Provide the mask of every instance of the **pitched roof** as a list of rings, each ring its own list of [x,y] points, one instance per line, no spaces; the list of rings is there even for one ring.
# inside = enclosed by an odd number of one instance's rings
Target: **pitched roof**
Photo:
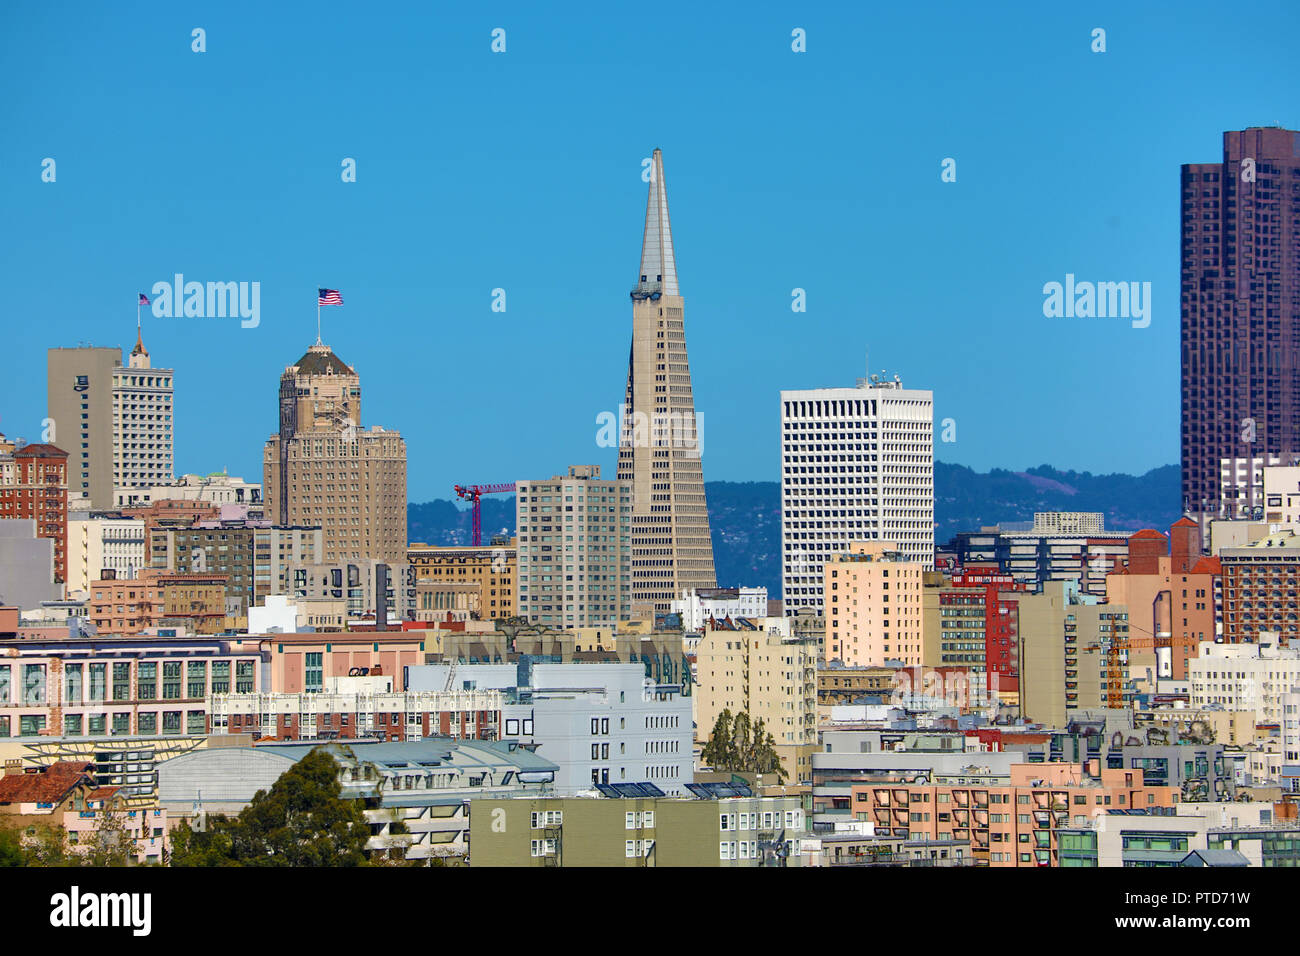
[[[300,374],[313,375],[335,374],[340,375],[351,375],[355,374],[328,346],[320,345],[313,345],[308,350],[295,364]]]
[[[1222,568],[1220,560],[1217,556],[1201,557],[1191,569],[1191,574],[1205,574],[1222,575]]]
[[[1143,529],[1130,536],[1129,540],[1138,539],[1159,539],[1163,540],[1165,536],[1163,533],[1153,529]]]
[[[1192,526],[1190,527],[1198,527],[1197,522],[1191,519],[1187,516],[1184,516],[1174,523],[1171,528]]]
[[[67,452],[51,444],[39,443],[31,443],[23,446],[15,451],[15,457],[22,457],[65,458],[69,456]]]
[[[82,781],[90,779],[88,772],[94,764],[78,761],[59,761],[36,773],[6,774],[0,778],[0,804],[25,803],[59,803]]]

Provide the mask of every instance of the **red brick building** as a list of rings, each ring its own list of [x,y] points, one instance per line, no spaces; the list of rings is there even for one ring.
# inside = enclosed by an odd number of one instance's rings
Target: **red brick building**
[[[66,583],[68,520],[68,453],[50,444],[27,444],[9,453],[1,446],[0,453],[11,459],[11,467],[0,468],[0,518],[30,519],[36,521],[37,537],[51,538],[54,542],[55,583]]]

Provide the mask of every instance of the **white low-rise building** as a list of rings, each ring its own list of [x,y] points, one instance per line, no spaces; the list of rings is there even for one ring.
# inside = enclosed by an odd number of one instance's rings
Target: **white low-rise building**
[[[729,618],[763,618],[768,616],[768,595],[766,587],[740,587],[734,588],[686,589],[681,592],[681,598],[672,601],[671,610],[680,615],[684,631],[695,632],[703,629],[711,619],[720,621]]]
[[[498,689],[508,696],[502,711],[501,739],[535,747],[539,756],[558,764],[554,792],[565,797],[598,785],[650,781],[669,795],[684,794],[684,785],[693,781],[693,745],[692,699],[679,684],[660,684],[647,677],[644,663],[600,662],[502,664],[440,664],[412,666],[407,669],[407,687],[413,690],[440,689],[449,686],[474,690]]]
[[[1191,708],[1203,708],[1218,704],[1228,711],[1254,711],[1258,723],[1281,724],[1284,716],[1284,698],[1300,685],[1300,650],[1278,646],[1276,635],[1266,635],[1269,639],[1259,643],[1221,644],[1202,642],[1197,658],[1188,661]]]

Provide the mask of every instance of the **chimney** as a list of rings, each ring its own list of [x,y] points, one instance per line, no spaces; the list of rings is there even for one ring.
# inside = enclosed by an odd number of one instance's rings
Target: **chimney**
[[[1130,574],[1159,574],[1159,558],[1168,555],[1165,535],[1152,529],[1144,529],[1129,537],[1128,542],[1129,559],[1128,570]]]
[[[1170,529],[1171,555],[1171,574],[1188,574],[1201,556],[1202,544],[1199,524],[1185,517],[1172,525]]]

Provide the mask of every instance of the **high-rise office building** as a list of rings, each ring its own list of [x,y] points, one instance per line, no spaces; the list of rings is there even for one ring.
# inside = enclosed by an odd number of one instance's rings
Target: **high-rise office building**
[[[899,560],[921,562],[927,571],[934,566],[933,392],[903,388],[900,381],[875,381],[881,376],[860,380],[857,387],[781,391],[782,439],[782,562],[783,606],[788,615],[803,606],[824,612],[822,568],[832,555],[850,551],[850,541],[892,541]]]
[[[153,367],[138,328],[137,342],[124,366],[120,348],[82,347],[47,350],[47,413],[55,428],[47,440],[69,450],[69,493],[71,498],[88,498],[82,505],[99,511],[114,507],[120,491],[171,482],[174,474],[173,439],[174,370]]]
[[[360,376],[318,340],[295,364],[287,367],[280,380],[279,432],[268,440],[264,449],[264,499],[267,517],[277,526],[322,527],[324,535],[324,563],[370,559],[396,564],[406,562],[406,446],[399,433],[374,426],[362,432]]]
[[[661,151],[653,151],[638,284],[631,293],[633,308],[633,334],[621,428],[617,477],[630,483],[632,498],[631,533],[632,600],[634,613],[666,612],[683,589],[713,588],[716,582],[701,459],[701,424],[696,415],[684,328],[684,300],[679,291]]]
[[[1224,133],[1223,162],[1182,166],[1181,327],[1181,449],[1183,509],[1194,514],[1215,514],[1221,501],[1220,476],[1224,461],[1300,453],[1300,133],[1272,126]],[[1264,504],[1243,502],[1237,512]]]
[[[628,566],[631,506],[628,482],[601,480],[599,466],[570,466],[567,474],[546,480],[517,482],[517,613],[528,620],[557,628],[612,626],[629,618],[632,583]]]

